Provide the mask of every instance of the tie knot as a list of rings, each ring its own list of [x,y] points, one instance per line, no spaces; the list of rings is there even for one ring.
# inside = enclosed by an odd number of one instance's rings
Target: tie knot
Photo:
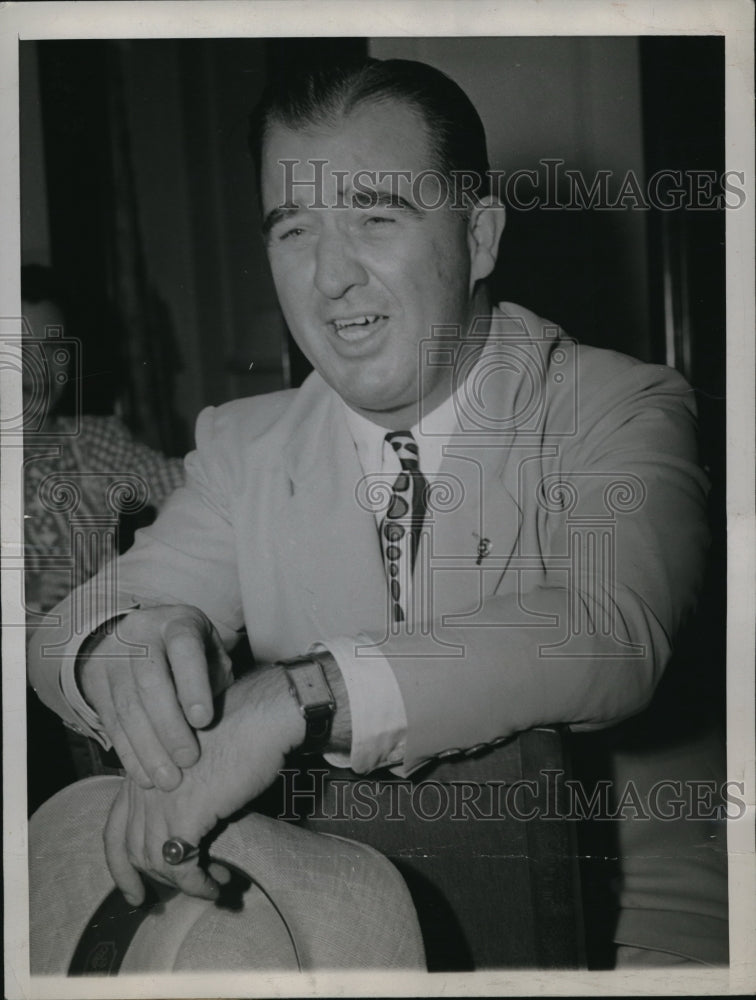
[[[396,453],[401,465],[402,469],[406,471],[414,471],[419,469],[419,451],[418,446],[411,432],[409,431],[396,431],[386,434],[385,440],[389,443]]]

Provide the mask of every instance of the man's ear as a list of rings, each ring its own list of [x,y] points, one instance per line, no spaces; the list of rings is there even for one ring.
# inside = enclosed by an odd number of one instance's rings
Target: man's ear
[[[468,246],[470,254],[470,292],[471,294],[477,282],[487,277],[494,268],[498,253],[499,242],[505,225],[506,217],[505,207],[490,194],[473,205],[468,223]]]

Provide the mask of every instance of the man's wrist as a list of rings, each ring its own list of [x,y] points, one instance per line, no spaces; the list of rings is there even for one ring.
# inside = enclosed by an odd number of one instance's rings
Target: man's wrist
[[[260,700],[261,690],[257,685],[264,684],[269,697],[273,696],[275,705],[280,705],[280,713],[276,710],[276,716],[279,720],[279,726],[286,735],[286,744],[283,748],[285,754],[294,750],[304,741],[306,732],[305,721],[289,691],[289,683],[284,669],[278,664],[272,664],[259,671],[255,671],[234,684],[230,691],[244,684],[253,691],[255,703]]]
[[[74,679],[77,688],[89,705],[89,703],[84,693],[83,680],[83,671],[85,666],[89,660],[91,655],[97,647],[104,639],[104,635],[93,632],[88,635],[82,644],[77,654],[74,669]]]
[[[103,642],[105,638],[113,633],[115,622],[124,616],[117,615],[99,624],[84,640],[79,649],[74,667],[74,679],[77,689],[88,706],[95,711],[86,693],[84,683],[84,669],[99,645]]]
[[[351,750],[352,734],[351,715],[347,690],[342,673],[331,652],[317,654],[336,702],[336,709],[334,714],[329,742],[326,748],[329,751],[349,752]]]
[[[306,725],[301,740],[293,749],[301,748],[306,752],[349,751],[351,744],[351,720],[347,690],[341,672],[333,655],[324,648],[287,661],[280,661],[274,665],[285,676],[291,702]],[[304,703],[309,693],[314,704],[323,704],[322,712],[315,710],[310,711]],[[321,745],[318,735],[322,728]],[[303,678],[301,683],[298,675]],[[321,715],[324,725],[320,722]],[[303,679],[308,675],[310,679]]]

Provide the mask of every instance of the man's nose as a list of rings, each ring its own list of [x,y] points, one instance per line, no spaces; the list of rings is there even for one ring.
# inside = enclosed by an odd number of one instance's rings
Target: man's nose
[[[336,232],[328,234],[321,234],[318,241],[316,257],[315,286],[326,297],[336,299],[346,294],[351,287],[365,285],[368,281],[368,273],[360,262],[347,237],[340,233]]]

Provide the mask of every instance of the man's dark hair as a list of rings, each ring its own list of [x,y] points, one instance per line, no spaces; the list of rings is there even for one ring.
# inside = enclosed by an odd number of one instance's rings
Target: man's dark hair
[[[473,178],[465,181],[466,197],[478,200],[490,191],[489,165],[484,127],[474,106],[461,88],[442,72],[421,62],[397,59],[387,60],[365,58],[336,65],[320,65],[297,72],[268,85],[250,119],[249,141],[260,190],[262,150],[266,135],[272,125],[279,124],[291,129],[322,125],[334,125],[358,106],[372,102],[399,101],[411,106],[426,124],[429,140],[437,161],[435,167],[453,183],[455,174]]]

